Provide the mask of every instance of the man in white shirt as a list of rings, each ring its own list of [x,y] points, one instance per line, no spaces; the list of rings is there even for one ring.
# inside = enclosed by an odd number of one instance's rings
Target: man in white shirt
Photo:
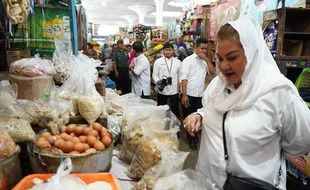
[[[144,49],[142,42],[138,41],[136,41],[132,46],[136,57],[133,60],[129,67],[129,69],[132,75],[132,92],[138,95],[142,98],[148,99],[150,96],[151,85],[150,66],[149,62],[147,58],[144,54],[143,51],[143,47]]]
[[[207,74],[215,76],[216,72],[215,68],[211,62],[207,57],[208,41],[201,38],[196,41],[196,46],[195,51],[192,55],[188,57],[182,62],[180,79],[182,82],[182,98],[181,100],[184,118],[191,114],[195,112],[202,107],[202,97],[204,93],[205,89],[205,79]],[[194,137],[187,133],[187,138],[189,142],[189,145],[192,150],[197,150],[197,144],[198,142],[197,133]]]
[[[168,104],[168,99],[170,103],[170,108],[173,113],[179,118],[179,102],[178,85],[181,63],[181,61],[176,58],[173,57],[174,51],[174,47],[171,43],[168,43],[164,44],[163,49],[164,56],[156,60],[153,66],[153,80],[156,85],[158,91],[157,96],[157,101],[158,105],[164,105]]]

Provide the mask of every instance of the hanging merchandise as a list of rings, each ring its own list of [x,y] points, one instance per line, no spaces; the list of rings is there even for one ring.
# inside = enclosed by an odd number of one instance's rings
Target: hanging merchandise
[[[278,34],[277,30],[278,20],[277,20],[270,22],[268,26],[265,30],[264,33],[264,37],[267,45],[273,56],[275,56],[276,52],[277,32]]]
[[[18,27],[14,34],[11,38],[11,48],[25,49],[30,50],[32,55],[38,54],[42,57],[52,57],[54,49],[55,49],[54,38],[65,39],[69,39],[71,38],[69,10],[68,7],[61,5],[56,2],[53,5],[49,3],[49,7],[34,7],[34,15],[31,16],[27,22],[22,25],[18,25]]]
[[[30,0],[3,0],[3,2],[6,12],[7,16],[13,25],[14,24],[21,24],[27,21],[28,18],[31,10]]]

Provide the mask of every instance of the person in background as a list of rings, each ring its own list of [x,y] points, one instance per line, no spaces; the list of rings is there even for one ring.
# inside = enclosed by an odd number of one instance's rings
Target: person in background
[[[135,54],[133,50],[131,45],[129,44],[127,45],[126,46],[127,51],[129,55],[128,65],[129,64],[130,65],[132,61],[135,57]]]
[[[191,113],[195,112],[202,107],[202,98],[205,88],[205,79],[207,74],[214,76],[216,75],[216,69],[208,58],[207,56],[208,42],[206,39],[201,38],[196,41],[196,46],[195,51],[192,55],[188,57],[182,62],[180,79],[182,82],[182,96],[181,101],[184,118],[191,114]],[[187,137],[189,145],[192,150],[197,150],[198,137],[197,134],[195,136],[191,136],[187,131]]]
[[[118,40],[117,43],[117,49],[114,53],[112,58],[113,64],[113,69],[115,77],[117,88],[117,89],[122,91],[122,94],[126,94],[129,93],[129,77],[128,64],[128,60],[129,58],[128,53],[124,45],[122,40]]]
[[[157,87],[158,92],[157,95],[157,101],[158,105],[167,105],[169,100],[170,104],[170,108],[173,113],[179,118],[179,94],[178,85],[181,65],[181,61],[173,57],[174,53],[174,46],[170,43],[166,43],[163,47],[163,52],[164,56],[156,60],[153,66],[153,73],[152,78]]]
[[[187,46],[184,42],[184,41],[183,37],[179,37],[177,40],[176,44],[175,42],[176,50],[176,55],[177,55],[179,60],[183,61],[188,55],[188,50]]]
[[[103,55],[103,61],[105,61],[107,59],[111,59],[112,55],[112,49],[108,44],[104,44],[104,48],[102,53]]]
[[[228,170],[231,174],[230,177],[251,181],[261,187],[256,189],[278,189],[285,190],[287,173],[285,158],[307,154],[310,150],[310,111],[306,104],[301,98],[294,84],[281,73],[264,40],[261,25],[252,17],[242,17],[235,21],[229,22],[220,27],[217,36],[217,48],[216,53],[218,60],[217,64],[219,72],[208,87],[203,96],[203,108],[187,117],[184,121],[184,127],[192,134],[202,128],[202,137],[198,160],[196,168],[198,172],[203,174],[205,178],[211,181],[210,185],[215,189],[249,189],[241,182],[242,186],[231,188],[231,183],[224,182],[229,178]],[[270,188],[262,188],[261,183],[269,184]],[[222,187],[227,183],[227,188]]]
[[[135,55],[135,57],[129,67],[129,69],[132,75],[132,92],[140,96],[141,98],[148,99],[150,98],[151,84],[150,64],[146,56],[144,55],[143,50],[144,48],[142,42],[138,41],[137,41],[132,45]]]

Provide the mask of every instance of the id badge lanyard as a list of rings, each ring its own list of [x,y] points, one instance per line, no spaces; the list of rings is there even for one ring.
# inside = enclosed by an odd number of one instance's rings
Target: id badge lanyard
[[[166,58],[164,58],[166,65],[169,75],[170,78],[171,76],[172,66],[173,62],[173,58],[171,58],[170,66],[170,70],[168,64],[166,60]]]

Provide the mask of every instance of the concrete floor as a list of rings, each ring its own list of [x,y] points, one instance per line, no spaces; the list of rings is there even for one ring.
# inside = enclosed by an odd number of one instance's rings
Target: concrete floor
[[[188,142],[186,138],[186,133],[183,127],[180,127],[181,131],[179,140],[180,144],[180,149],[181,151],[190,152],[190,153],[187,158],[184,164],[184,169],[189,169],[187,168],[195,169],[195,168],[197,161],[198,158],[199,146],[197,151],[194,151],[189,148]]]

